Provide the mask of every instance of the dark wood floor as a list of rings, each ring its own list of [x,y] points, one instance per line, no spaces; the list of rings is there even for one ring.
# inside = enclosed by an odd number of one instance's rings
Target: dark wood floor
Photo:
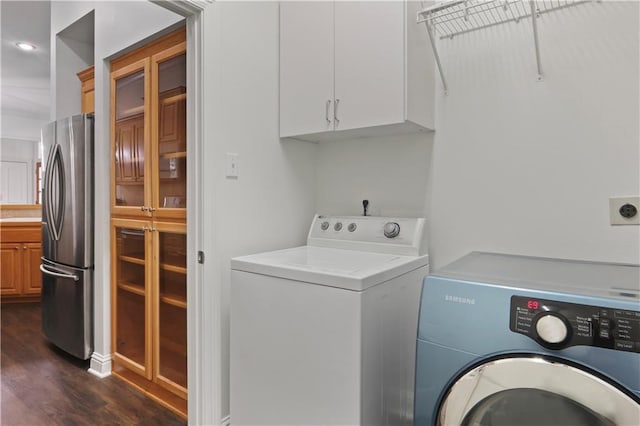
[[[3,304],[1,308],[0,372],[1,384],[0,424],[4,426],[15,425],[131,425],[135,424],[154,425],[185,425],[185,421],[114,377],[101,379],[88,373],[88,362],[76,360],[47,342],[41,334],[40,304]]]

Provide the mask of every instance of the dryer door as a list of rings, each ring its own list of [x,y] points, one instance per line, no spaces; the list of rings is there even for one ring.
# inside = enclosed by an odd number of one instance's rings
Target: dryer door
[[[491,361],[474,368],[459,378],[450,389],[439,408],[438,425],[510,426],[517,425],[631,425],[640,425],[640,405],[629,395],[602,379],[589,372],[557,361],[535,357],[523,358],[507,358]]]

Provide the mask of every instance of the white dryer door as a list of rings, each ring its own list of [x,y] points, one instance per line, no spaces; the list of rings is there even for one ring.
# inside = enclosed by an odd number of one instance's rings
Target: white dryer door
[[[604,425],[640,425],[640,405],[629,396],[611,384],[584,370],[556,361],[536,357],[522,358],[507,358],[491,361],[472,369],[457,380],[451,388],[443,401],[438,417],[438,425],[500,426],[505,425],[563,425],[574,424],[599,426]]]

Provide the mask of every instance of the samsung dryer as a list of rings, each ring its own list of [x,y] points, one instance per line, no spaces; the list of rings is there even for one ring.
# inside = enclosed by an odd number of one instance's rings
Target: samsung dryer
[[[597,263],[484,253],[472,253],[425,278],[422,294],[417,345],[415,425],[640,425],[640,267],[636,265]]]
[[[240,425],[411,425],[413,413],[413,390],[417,318],[422,280],[428,271],[425,220],[375,217],[331,217],[315,216],[310,229],[306,246],[234,258],[231,263],[231,315],[230,390],[231,424]]]

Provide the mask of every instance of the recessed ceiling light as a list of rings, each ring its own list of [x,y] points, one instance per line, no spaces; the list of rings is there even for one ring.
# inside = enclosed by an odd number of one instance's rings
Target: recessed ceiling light
[[[36,50],[36,46],[26,42],[19,42],[15,44],[23,50],[27,51],[31,51]]]

